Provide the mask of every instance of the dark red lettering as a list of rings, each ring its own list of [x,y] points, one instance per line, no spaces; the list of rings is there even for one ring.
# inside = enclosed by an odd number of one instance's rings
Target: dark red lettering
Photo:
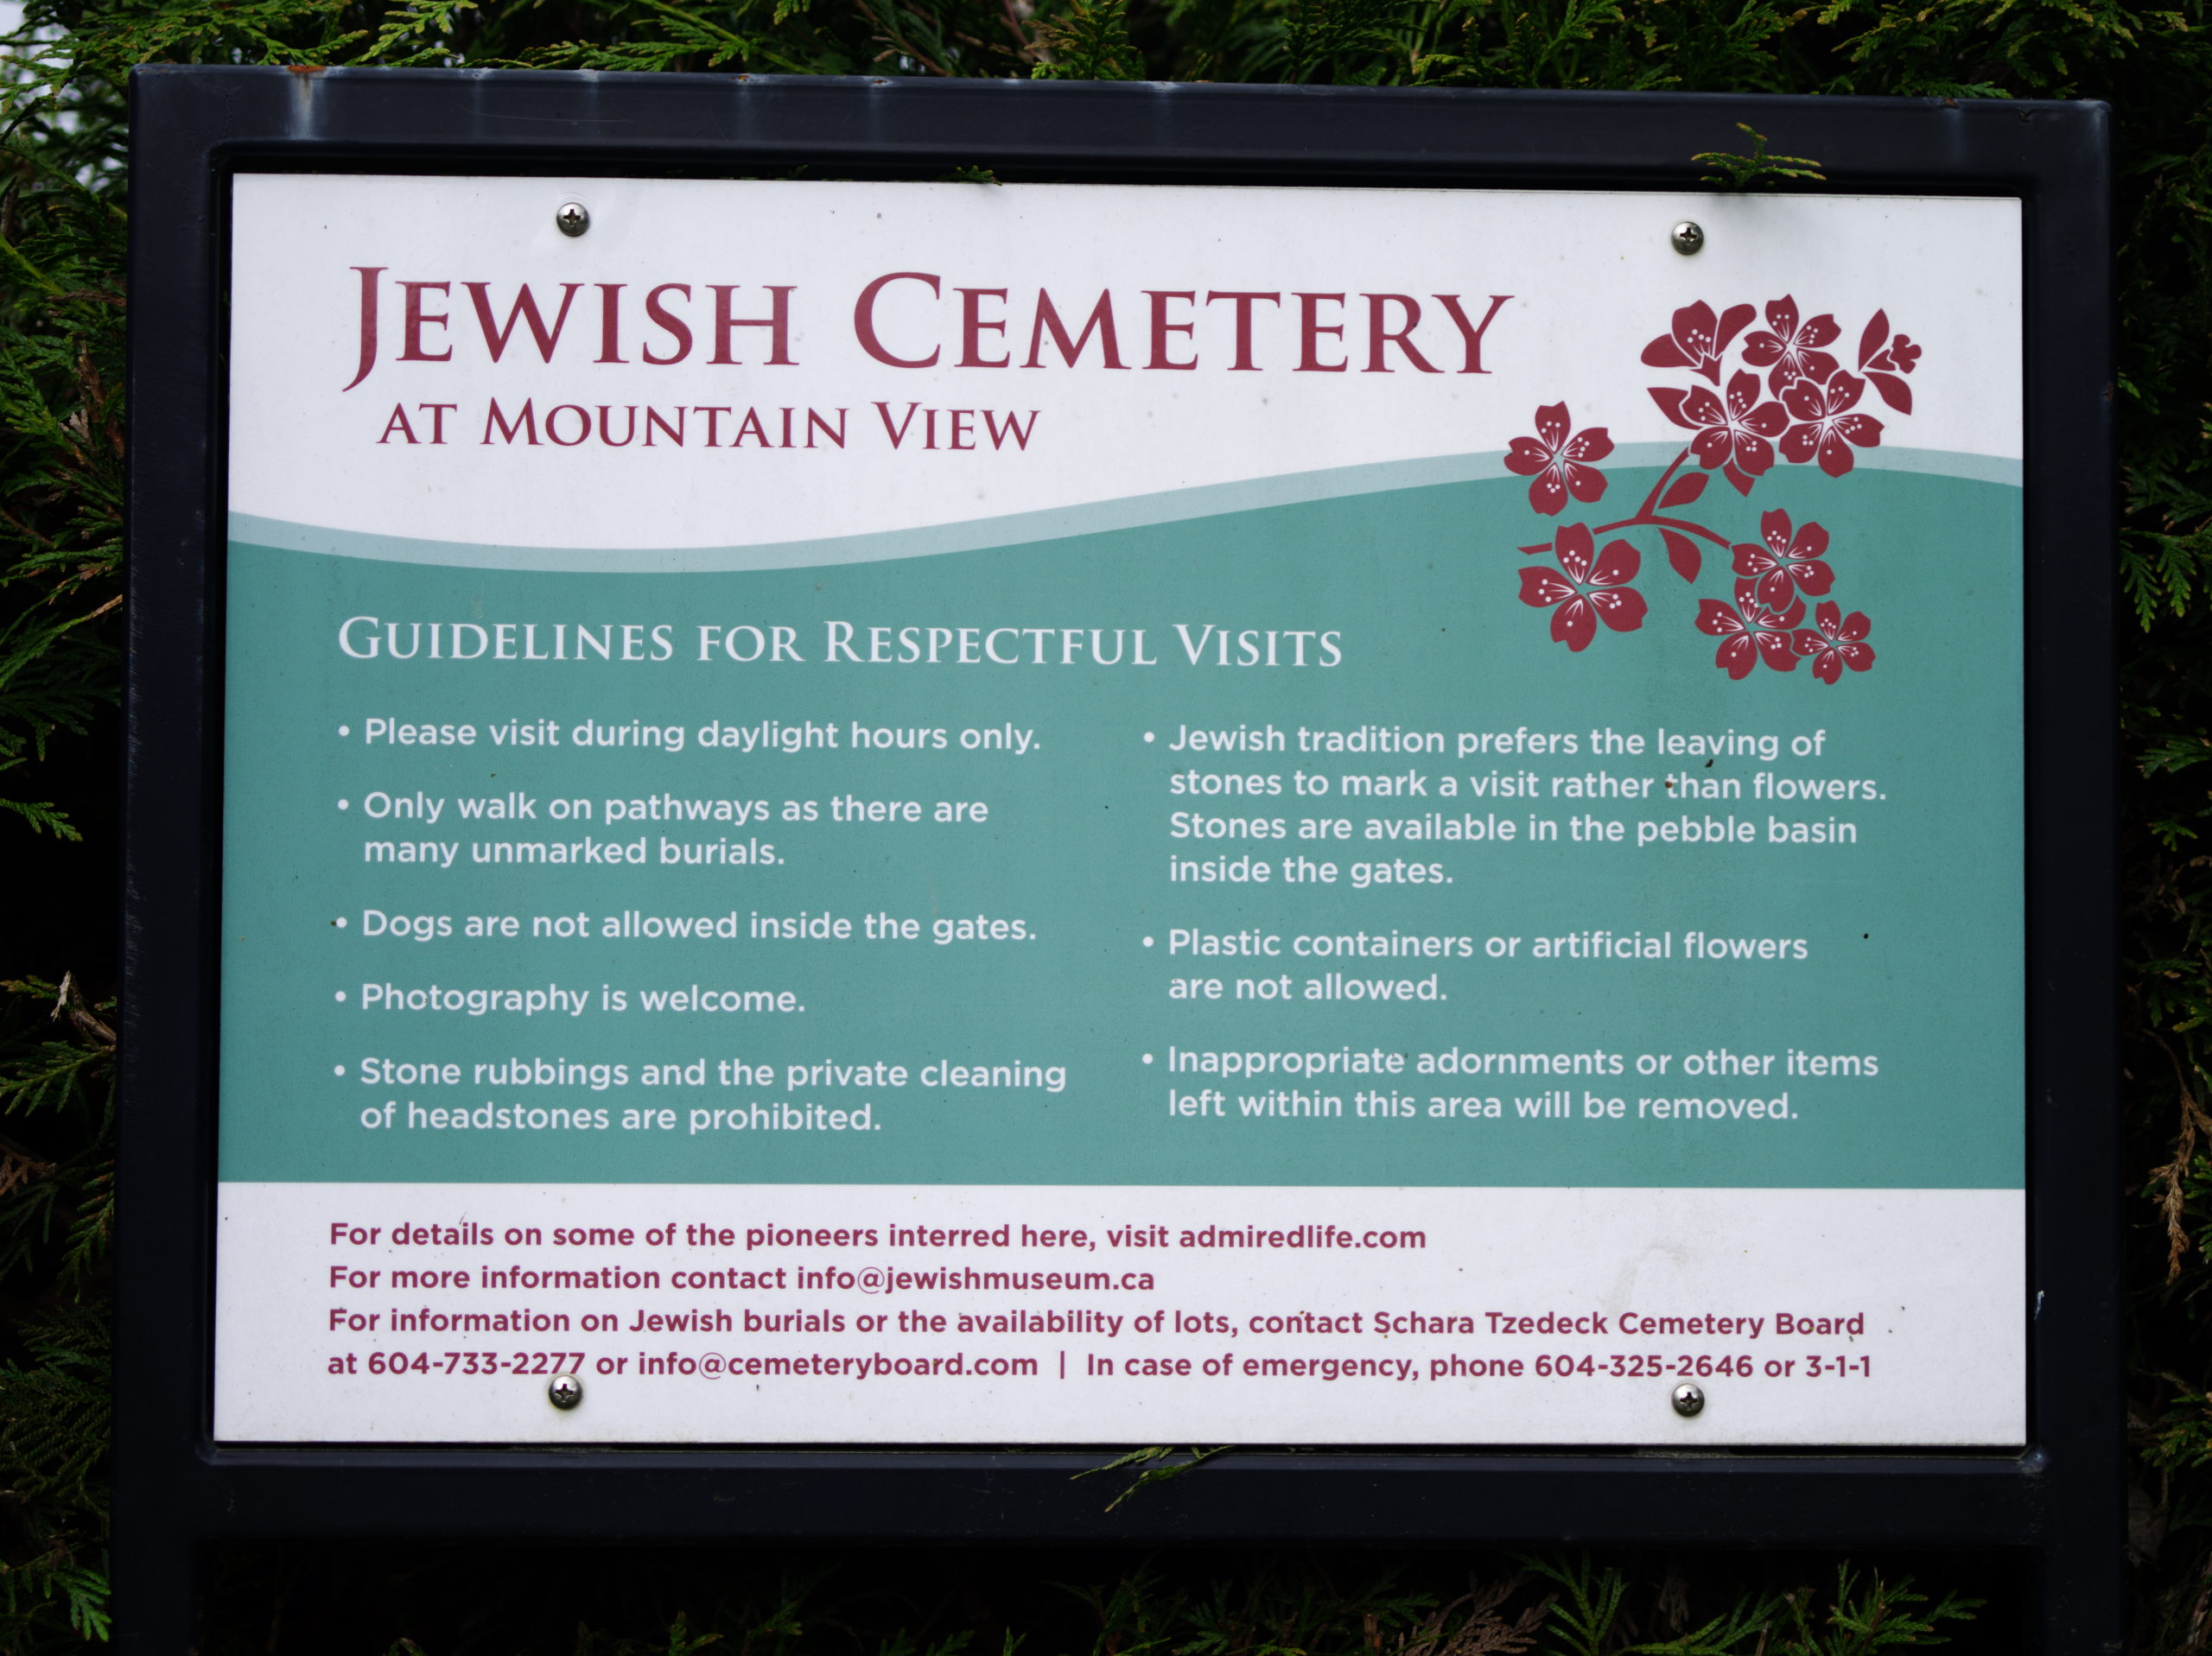
[[[1344,296],[1342,293],[1331,294],[1299,292],[1297,296],[1300,303],[1300,356],[1296,371],[1344,372],[1348,365],[1343,361],[1332,365],[1321,363],[1317,356],[1318,338],[1325,333],[1342,340],[1344,325],[1327,326],[1318,321],[1318,305],[1324,301],[1342,305]]]
[[[401,282],[405,295],[404,322],[401,360],[450,361],[452,353],[449,346],[441,353],[430,354],[423,350],[422,330],[428,326],[445,327],[449,320],[446,314],[425,314],[421,296],[425,290],[449,292],[449,282]]]
[[[1189,339],[1194,330],[1194,322],[1173,323],[1167,320],[1168,301],[1179,300],[1189,304],[1196,301],[1195,291],[1146,290],[1150,300],[1151,351],[1147,370],[1194,370],[1198,365],[1196,358],[1184,362],[1174,361],[1168,356],[1169,335],[1179,332]]]
[[[878,296],[887,284],[899,281],[917,281],[927,284],[933,295],[940,294],[939,278],[935,275],[910,271],[893,272],[872,280],[861,291],[855,305],[854,325],[857,340],[873,358],[893,367],[917,369],[936,365],[940,352],[934,347],[926,358],[909,359],[894,355],[886,348],[877,334],[873,311]]]
[[[1224,299],[1234,301],[1236,325],[1236,356],[1231,366],[1231,371],[1259,371],[1251,357],[1252,331],[1252,305],[1260,301],[1280,306],[1280,292],[1209,291],[1205,301],[1207,305]]]

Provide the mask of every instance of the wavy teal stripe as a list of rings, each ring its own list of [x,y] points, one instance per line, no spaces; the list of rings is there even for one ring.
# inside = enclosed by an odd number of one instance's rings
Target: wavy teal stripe
[[[747,546],[626,549],[514,546],[419,539],[302,524],[233,511],[229,519],[231,540],[246,544],[320,555],[437,566],[586,573],[670,574],[817,567],[963,552],[1365,494],[1504,478],[1501,454],[1396,460],[1172,491],[932,526]],[[1868,468],[1937,475],[2020,487],[2021,461],[1934,450],[1879,448],[1858,452],[1857,463]],[[1665,465],[1679,449],[1672,443],[1621,444],[1612,463],[1633,466]]]

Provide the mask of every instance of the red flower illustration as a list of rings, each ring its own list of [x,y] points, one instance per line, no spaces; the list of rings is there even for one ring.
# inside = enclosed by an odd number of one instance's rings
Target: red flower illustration
[[[1871,621],[1863,612],[1854,612],[1845,617],[1837,604],[1825,600],[1816,607],[1814,627],[1794,633],[1794,645],[1799,656],[1813,657],[1813,676],[1827,684],[1836,683],[1845,668],[1863,673],[1873,665],[1876,652],[1864,641],[1871,629]]]
[[[1592,642],[1600,619],[1611,631],[1626,631],[1640,628],[1648,608],[1644,598],[1626,585],[1638,572],[1641,555],[1626,541],[1613,541],[1599,554],[1592,531],[1583,523],[1563,525],[1555,536],[1554,549],[1560,569],[1531,566],[1521,569],[1522,601],[1530,606],[1554,609],[1550,632],[1554,640],[1579,653]]]
[[[1734,546],[1733,573],[1755,580],[1760,602],[1771,610],[1786,606],[1798,589],[1816,598],[1827,593],[1833,585],[1833,570],[1823,561],[1830,536],[1820,524],[1809,522],[1793,534],[1789,513],[1775,510],[1763,514],[1760,525],[1764,545],[1739,544]]]
[[[1760,385],[1757,375],[1738,371],[1729,381],[1726,402],[1706,388],[1651,387],[1648,392],[1674,423],[1699,433],[1690,445],[1703,467],[1722,470],[1740,493],[1748,494],[1754,479],[1772,466],[1775,451],[1770,440],[1783,433],[1789,418],[1780,403],[1759,403]]]
[[[1910,387],[1899,376],[1911,374],[1923,350],[1902,333],[1891,339],[1885,311],[1877,311],[1862,335],[1859,354],[1859,366],[1887,404],[1897,411],[1909,415],[1913,410]]]
[[[1611,454],[1614,447],[1605,428],[1591,428],[1570,438],[1571,422],[1565,403],[1539,408],[1535,416],[1538,436],[1514,438],[1503,464],[1515,475],[1530,477],[1529,498],[1532,509],[1547,515],[1559,514],[1570,497],[1586,504],[1599,500],[1605,490],[1605,477],[1589,462],[1601,461]]]
[[[1688,304],[1673,313],[1669,332],[1645,345],[1640,359],[1649,367],[1688,370],[1708,384],[1647,387],[1648,396],[1686,438],[1639,502],[1601,524],[1554,523],[1550,541],[1522,546],[1521,601],[1550,612],[1551,638],[1579,654],[1606,628],[1624,633],[1643,628],[1649,609],[1635,587],[1644,550],[1659,551],[1682,581],[1695,586],[1716,550],[1732,555],[1734,603],[1700,600],[1694,625],[1718,643],[1715,664],[1739,682],[1761,665],[1787,673],[1808,658],[1824,685],[1872,667],[1870,618],[1836,601],[1827,530],[1778,510],[1760,514],[1757,540],[1737,543],[1732,511],[1716,511],[1709,479],[1717,470],[1744,496],[1783,459],[1840,478],[1855,468],[1858,449],[1880,446],[1885,422],[1871,411],[1870,392],[1903,416],[1913,412],[1910,378],[1924,352],[1877,310],[1859,334],[1853,372],[1834,348],[1843,333],[1832,313],[1802,316],[1793,294],[1764,303],[1763,328],[1751,305]],[[1534,435],[1512,439],[1505,461],[1511,474],[1528,480],[1532,511],[1557,519],[1570,502],[1595,503],[1609,492],[1601,463],[1616,452],[1608,430],[1598,426],[1576,434],[1565,401],[1536,409]],[[1640,532],[1657,536],[1656,546],[1605,536]]]
[[[1782,399],[1791,417],[1804,423],[1794,425],[1782,436],[1782,453],[1795,465],[1817,459],[1822,472],[1834,478],[1851,471],[1854,461],[1849,447],[1878,447],[1883,428],[1879,419],[1852,411],[1865,390],[1865,382],[1839,369],[1824,384],[1801,378],[1786,388]]]
[[[1723,640],[1716,653],[1716,663],[1737,681],[1747,676],[1761,659],[1777,671],[1793,671],[1800,655],[1791,630],[1804,616],[1804,602],[1793,595],[1787,607],[1776,609],[1760,602],[1757,581],[1745,578],[1736,582],[1736,606],[1709,599],[1700,600],[1697,629]]]
[[[1821,348],[1835,341],[1841,333],[1832,314],[1823,314],[1800,323],[1794,297],[1788,295],[1764,307],[1770,331],[1754,332],[1745,338],[1744,359],[1755,367],[1771,367],[1769,383],[1772,392],[1778,397],[1789,384],[1802,378],[1824,382],[1840,365],[1836,358]]]
[[[1748,304],[1728,308],[1717,320],[1712,308],[1702,301],[1674,312],[1671,333],[1649,342],[1640,358],[1646,365],[1662,368],[1688,367],[1718,385],[1722,357],[1738,332],[1755,317],[1754,308]]]

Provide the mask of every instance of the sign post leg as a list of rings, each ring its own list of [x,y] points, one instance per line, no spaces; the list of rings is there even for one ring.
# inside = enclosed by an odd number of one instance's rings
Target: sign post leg
[[[198,1551],[188,1533],[175,1531],[162,1534],[143,1533],[117,1551],[114,1575],[115,1647],[119,1656],[190,1656],[200,1648],[197,1596]]]
[[[2046,1548],[2037,1562],[2036,1648],[2046,1656],[2118,1656],[2125,1646],[2128,1619],[2125,1574],[2120,1549],[2108,1524],[2082,1522]]]

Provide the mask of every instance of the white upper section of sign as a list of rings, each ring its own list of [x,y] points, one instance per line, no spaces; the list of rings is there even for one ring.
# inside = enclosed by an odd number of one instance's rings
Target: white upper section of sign
[[[1462,191],[246,175],[234,183],[231,508],[238,513],[359,532],[526,547],[738,547],[912,529],[1385,462],[1499,454],[1553,403],[1623,444],[1684,442],[1646,388],[1707,384],[1690,370],[1639,360],[1683,306],[1760,308],[1733,343],[1725,385],[1772,301],[1836,322],[1828,352],[1857,375],[1863,329],[1878,310],[1918,348],[1908,417],[1866,388],[1857,408],[1882,421],[1881,447],[2016,461],[2020,454],[2019,209],[2014,200]],[[1686,217],[1705,226],[1705,251],[1676,254],[1668,230]],[[562,235],[554,212],[572,199],[591,213],[588,234]]]

